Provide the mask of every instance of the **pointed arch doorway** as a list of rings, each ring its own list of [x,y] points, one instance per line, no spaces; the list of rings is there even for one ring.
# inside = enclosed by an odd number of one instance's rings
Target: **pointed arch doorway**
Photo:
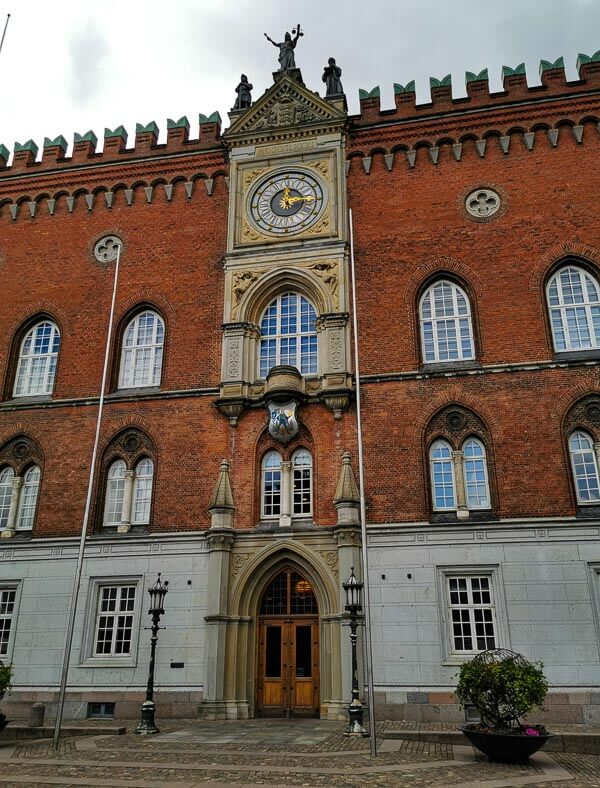
[[[257,657],[256,708],[258,716],[318,716],[320,703],[319,654],[319,612],[316,598],[311,584],[291,566],[287,566],[270,579],[264,590],[259,605]]]

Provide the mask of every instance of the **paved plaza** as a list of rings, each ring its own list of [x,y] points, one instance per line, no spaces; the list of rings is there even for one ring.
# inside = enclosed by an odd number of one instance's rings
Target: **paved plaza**
[[[135,725],[128,721],[127,733],[121,736],[91,735],[61,739],[58,753],[53,753],[50,740],[18,741],[0,740],[0,787],[25,786],[130,786],[134,788],[168,788],[172,786],[322,786],[384,788],[469,786],[475,788],[500,788],[504,786],[559,787],[600,786],[600,756],[566,753],[537,753],[527,765],[503,765],[489,763],[468,746],[385,739],[385,730],[397,727],[397,723],[379,723],[379,755],[374,759],[370,756],[368,740],[343,737],[343,723],[309,719],[292,720],[273,719],[230,722],[168,721],[160,724],[161,734],[148,737],[137,736],[131,732]]]

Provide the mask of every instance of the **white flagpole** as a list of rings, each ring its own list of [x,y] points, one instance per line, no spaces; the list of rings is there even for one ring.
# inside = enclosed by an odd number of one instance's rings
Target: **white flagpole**
[[[95,471],[105,396],[105,390],[111,341],[122,244],[119,242],[116,247],[116,261],[111,304],[107,335],[103,370],[94,441],[89,475],[86,501],[83,520],[75,575],[71,601],[63,661],[59,695],[53,740],[53,749],[57,751],[62,720],[69,667],[80,586],[91,505]]]
[[[1,53],[5,38],[8,25],[10,18],[10,13],[8,13],[7,16],[6,21],[3,32],[2,37],[0,41],[0,53]]]
[[[371,627],[369,577],[366,519],[362,430],[361,399],[357,307],[352,212],[350,208],[349,213],[350,256],[353,311],[354,356],[355,368],[357,424],[361,530],[362,580],[364,584],[365,640],[366,672],[367,676],[370,749],[372,757],[377,755],[376,729],[374,706],[373,669]]]

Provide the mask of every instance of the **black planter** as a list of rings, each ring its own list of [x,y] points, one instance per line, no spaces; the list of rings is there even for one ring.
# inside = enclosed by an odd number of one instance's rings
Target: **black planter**
[[[469,740],[472,745],[488,756],[490,761],[508,763],[526,763],[530,756],[542,748],[550,737],[550,734],[534,736],[505,734],[501,733],[487,733],[468,726],[461,726],[460,729]]]

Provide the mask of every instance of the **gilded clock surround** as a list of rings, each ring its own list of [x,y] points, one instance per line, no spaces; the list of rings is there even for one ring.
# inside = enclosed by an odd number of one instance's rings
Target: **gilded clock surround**
[[[248,110],[232,115],[232,127],[223,135],[230,151],[230,194],[227,251],[224,260],[225,279],[221,384],[218,406],[234,425],[247,407],[262,407],[266,398],[265,381],[258,376],[261,316],[268,304],[282,292],[299,292],[313,304],[317,315],[318,374],[302,377],[300,394],[306,402],[325,402],[338,419],[349,404],[352,384],[350,366],[348,264],[344,154],[345,113],[334,103],[320,98],[286,74]],[[302,183],[294,180],[304,175]]]

